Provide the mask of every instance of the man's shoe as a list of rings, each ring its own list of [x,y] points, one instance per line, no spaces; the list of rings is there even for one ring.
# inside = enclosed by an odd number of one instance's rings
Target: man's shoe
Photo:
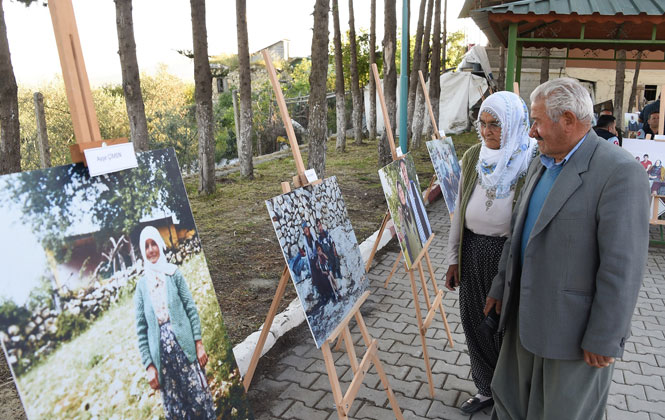
[[[494,402],[492,398],[487,399],[482,402],[478,397],[474,396],[465,401],[460,408],[461,411],[468,414],[474,413],[492,405]]]

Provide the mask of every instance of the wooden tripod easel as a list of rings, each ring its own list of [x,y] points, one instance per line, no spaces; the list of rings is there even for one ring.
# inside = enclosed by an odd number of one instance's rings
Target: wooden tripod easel
[[[385,390],[396,419],[403,420],[402,413],[378,355],[378,343],[369,333],[361,313],[360,308],[371,292],[366,291],[355,304],[351,310],[323,344],[321,348],[333,395],[339,419],[348,419],[351,406],[358,393],[366,375],[373,363]],[[293,180],[296,187],[310,185],[305,176],[305,169],[283,95],[270,57],[265,49],[262,53],[283,121],[285,125],[298,173]],[[288,266],[285,266],[279,283],[246,374],[243,380],[244,387],[248,390],[267,337],[290,276]],[[354,376],[346,393],[342,391],[329,344],[339,337],[343,339]],[[357,358],[349,326],[351,318],[355,318],[367,350],[359,364]],[[289,182],[282,182],[283,193],[290,192]],[[322,182],[319,180],[310,184]]]
[[[454,348],[454,344],[442,302],[444,290],[438,288],[428,249],[434,237],[433,232],[419,254],[414,260],[410,268],[404,263],[405,269],[409,274],[421,341],[430,394],[434,398],[434,386],[427,348],[426,333],[433,320],[437,309],[440,311],[449,343]],[[392,152],[393,160],[397,160],[395,145],[380,78],[376,64],[372,64],[372,69],[375,79],[385,124],[388,141]],[[418,271],[428,312],[423,321],[419,301],[419,296],[415,280],[414,271]],[[431,302],[422,264],[423,258],[426,261],[435,297]],[[401,250],[384,285],[386,288],[390,279],[394,274],[403,255]],[[378,241],[381,237],[386,224],[390,217],[389,211],[384,218],[373,252],[369,258],[373,257]],[[370,258],[368,265],[372,263]]]
[[[100,147],[104,144],[109,145],[128,142],[127,138],[123,138],[107,140],[102,140],[89,82],[80,44],[77,26],[71,0],[49,0],[48,5],[53,25],[68,101],[72,119],[72,123],[77,144],[69,145],[73,163],[85,162],[83,150]]]

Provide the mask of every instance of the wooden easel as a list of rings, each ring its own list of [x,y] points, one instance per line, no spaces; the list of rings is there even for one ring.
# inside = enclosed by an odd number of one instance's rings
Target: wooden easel
[[[430,327],[437,309],[440,311],[446,331],[449,344],[454,348],[453,342],[442,301],[444,291],[438,288],[428,249],[434,237],[433,232],[419,254],[414,260],[409,270],[405,262],[404,267],[409,274],[421,341],[430,394],[434,398],[434,389],[433,380],[427,347],[426,336],[427,329]],[[388,141],[393,155],[393,160],[397,159],[395,145],[384,96],[376,64],[372,64],[372,69],[375,79],[385,124]],[[416,285],[414,271],[418,271],[420,278],[423,292],[428,311],[424,321],[420,310],[419,297]],[[422,264],[423,258],[426,262],[435,295],[434,301],[431,302]],[[400,251],[393,266],[384,286],[385,287],[396,270],[404,254]],[[390,217],[390,213],[388,212],[381,227],[375,248]]]
[[[102,140],[89,82],[83,57],[73,8],[71,0],[49,0],[48,5],[53,25],[70,111],[74,132],[77,143],[69,146],[73,163],[85,162],[83,150],[100,147],[104,144],[109,145],[128,142],[127,138],[123,138],[107,140]]]
[[[361,313],[360,308],[371,292],[366,291],[359,299],[351,310],[323,344],[321,348],[333,395],[339,419],[348,419],[351,406],[357,395],[369,369],[374,364],[397,420],[403,420],[403,416],[377,353],[378,349],[378,343],[369,333]],[[286,129],[298,173],[293,179],[295,187],[300,187],[320,183],[321,181],[309,183],[305,175],[305,168],[283,95],[270,57],[265,49],[262,53],[268,73]],[[246,374],[243,383],[247,391],[250,384],[267,337],[290,276],[288,266],[285,266],[276,292]],[[330,343],[339,337],[343,339],[354,376],[346,393],[342,392],[330,347]],[[349,326],[351,318],[355,318],[367,349],[360,363],[357,358]],[[285,194],[291,190],[288,182],[282,182],[282,190]]]

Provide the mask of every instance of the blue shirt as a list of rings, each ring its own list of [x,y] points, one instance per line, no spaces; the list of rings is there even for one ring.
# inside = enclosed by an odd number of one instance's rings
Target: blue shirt
[[[561,162],[556,163],[554,158],[544,155],[540,156],[541,162],[546,169],[543,173],[534,189],[529,201],[528,207],[521,238],[521,250],[520,261],[523,266],[524,260],[525,250],[532,230],[537,220],[546,199],[553,185],[564,166],[588,136],[586,134],[565,157]]]

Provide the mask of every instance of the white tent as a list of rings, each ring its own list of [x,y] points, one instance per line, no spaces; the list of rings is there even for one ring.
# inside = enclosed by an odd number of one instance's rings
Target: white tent
[[[466,130],[471,122],[469,118],[470,110],[477,101],[481,99],[482,94],[487,89],[488,85],[485,78],[473,75],[469,72],[449,72],[440,76],[441,93],[439,103],[439,129],[447,134],[458,134]],[[377,132],[381,133],[384,129],[383,116],[377,93]],[[369,90],[366,86],[364,91],[365,101],[365,119],[369,120]],[[399,126],[399,82],[397,88],[397,126]],[[426,113],[427,123],[424,128],[429,127],[429,114]],[[399,127],[394,127],[395,132],[399,132]]]

